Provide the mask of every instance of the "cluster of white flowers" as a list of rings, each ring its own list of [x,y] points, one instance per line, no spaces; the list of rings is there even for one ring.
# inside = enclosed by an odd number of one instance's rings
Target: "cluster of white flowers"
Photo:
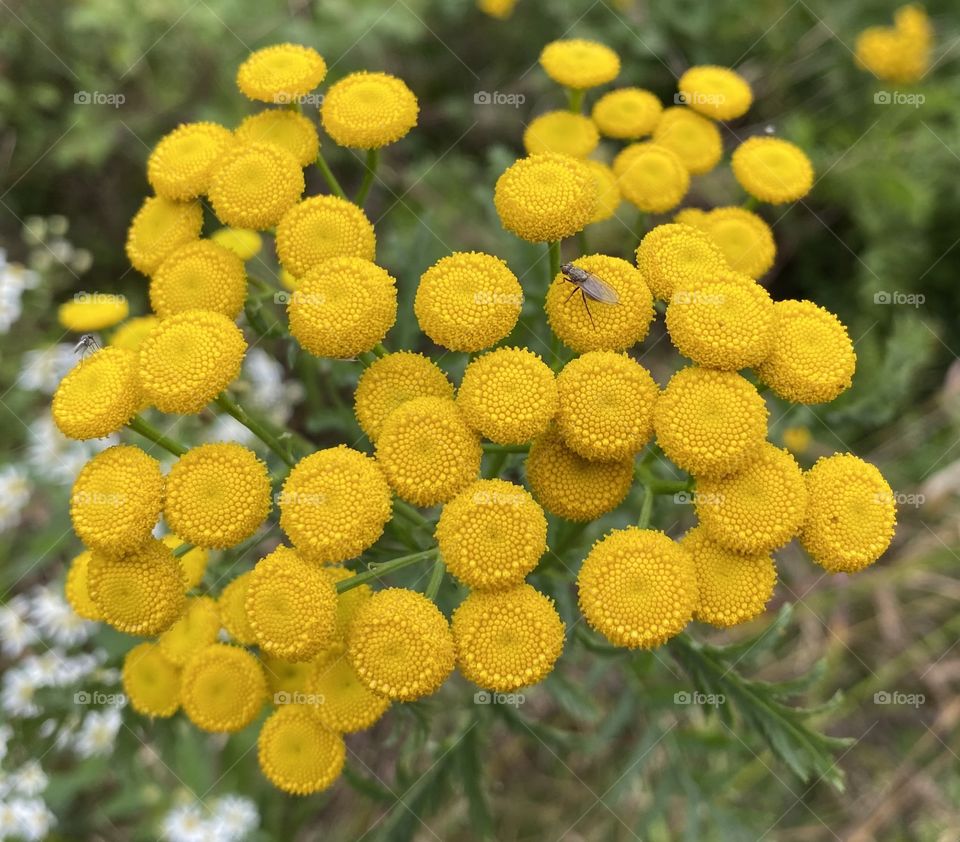
[[[11,327],[22,316],[22,296],[25,290],[35,288],[40,280],[37,273],[18,264],[8,263],[5,249],[0,249],[0,333],[7,333]]]
[[[40,840],[46,838],[56,819],[41,797],[47,786],[47,777],[37,760],[30,760],[9,773],[0,767],[0,839]],[[9,742],[12,736],[12,729],[4,724],[0,729],[0,763],[6,758]]]
[[[49,346],[26,351],[21,358],[21,369],[16,384],[18,388],[28,391],[36,391],[52,395],[62,379],[77,363],[78,358],[73,345],[69,343],[61,343]]]
[[[0,532],[8,530],[20,524],[21,514],[30,497],[31,487],[28,478],[21,468],[11,464],[0,469]]]
[[[255,804],[251,799],[237,795],[226,795],[204,804],[194,801],[174,807],[162,819],[161,836],[167,842],[241,842],[258,827],[260,818]]]

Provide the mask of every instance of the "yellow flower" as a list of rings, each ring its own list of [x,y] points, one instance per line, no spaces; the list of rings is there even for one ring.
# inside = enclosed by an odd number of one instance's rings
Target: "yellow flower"
[[[479,10],[491,17],[502,20],[510,17],[514,10],[517,0],[477,0],[477,6]]]
[[[363,149],[377,149],[400,140],[417,124],[419,108],[416,96],[402,80],[389,74],[362,71],[350,74],[330,87],[323,100],[320,111],[323,128],[338,145]]]
[[[504,228],[530,242],[559,241],[580,231],[591,221],[597,202],[592,173],[583,161],[568,156],[551,153],[543,153],[518,160],[504,171],[496,182],[494,198],[495,207]]]
[[[741,469],[752,459],[765,439],[768,411],[765,402],[751,383],[738,374],[690,366],[677,372],[661,394],[654,410],[654,426],[658,442],[668,458],[681,468],[697,476],[719,477],[731,474]]]
[[[249,261],[258,254],[262,247],[262,239],[260,234],[252,229],[223,227],[213,232],[210,236],[212,241],[234,253],[243,261]]]
[[[369,456],[341,445],[318,451],[300,460],[294,467],[285,481],[278,499],[280,510],[280,525],[300,554],[309,560],[320,563],[335,563],[355,557],[374,544],[380,537],[392,511],[390,490],[379,465]]]
[[[621,202],[621,196],[616,177],[611,168],[605,164],[594,160],[586,160],[586,164],[591,171],[594,177],[597,196],[597,203],[593,215],[590,220],[591,224],[603,221],[614,216]]]
[[[704,284],[691,291],[679,288],[674,291],[666,311],[666,326],[672,341],[680,353],[702,366],[726,370],[737,370],[758,365],[768,356],[773,342],[774,307],[767,290],[752,281],[749,285],[728,281]]]
[[[108,556],[93,552],[88,567],[88,585],[90,596],[102,614],[104,620],[119,631],[129,634],[147,636],[157,635],[169,628],[181,616],[186,603],[182,568],[170,550],[157,540],[150,540],[135,550],[122,556]]]
[[[242,260],[233,252],[210,240],[198,240],[177,249],[166,258],[152,277],[149,290],[151,307],[161,319],[189,310],[209,310],[234,319],[243,308],[247,293],[247,278]]]
[[[270,479],[266,466],[252,450],[235,443],[211,443],[195,447],[179,458],[169,472],[164,513],[166,521],[184,541],[203,547],[223,549],[237,544],[255,533],[270,512]]]
[[[803,426],[792,426],[784,429],[782,433],[782,443],[787,449],[796,454],[801,455],[808,450],[813,439],[813,437],[809,427]]]
[[[652,142],[633,143],[620,152],[614,160],[613,167],[622,196],[645,213],[664,213],[677,206],[686,194],[689,187],[689,173],[678,155],[668,147]]]
[[[750,86],[743,77],[731,69],[712,65],[691,66],[678,80],[678,90],[685,104],[697,112],[717,120],[732,120],[745,114],[752,104],[753,96]]]
[[[523,302],[523,292],[518,280],[503,260],[492,255],[476,252],[457,252],[440,259],[421,276],[414,303],[414,311],[421,330],[435,343],[451,350],[467,352],[479,351],[494,344],[508,335],[517,323]]]
[[[856,63],[879,79],[900,84],[910,84],[920,81],[930,69],[933,34],[929,19],[921,6],[909,5],[898,8],[894,15],[895,27],[872,26],[860,33],[855,44]]]
[[[387,271],[368,260],[358,257],[334,257],[319,262],[301,278],[296,290],[291,294],[288,309],[290,332],[306,350],[315,355],[339,358],[352,358],[380,343],[396,320],[397,304],[396,281]]]
[[[803,523],[807,506],[807,494],[801,469],[794,458],[786,451],[765,442],[745,468],[733,476],[722,479],[698,479],[694,500],[698,517],[706,534],[715,542],[735,552],[752,554],[772,551],[784,545],[797,535]]]
[[[459,669],[466,678],[482,688],[507,693],[540,682],[551,672],[563,649],[565,628],[552,600],[529,585],[521,584],[508,590],[487,593],[480,591],[471,592],[452,615],[452,631]]]
[[[52,401],[52,415],[58,429],[68,438],[84,440],[104,437],[121,429],[135,416],[142,404],[142,393],[138,374],[137,353],[122,348],[108,347],[97,351],[77,364],[63,379],[58,386]]]
[[[209,551],[202,547],[194,547],[178,557],[185,579],[185,590],[189,591],[198,586],[203,579],[209,558]],[[169,549],[175,550],[185,543],[180,537],[172,534],[167,534],[161,540]]]
[[[317,717],[324,726],[337,733],[355,733],[372,727],[390,707],[390,699],[373,692],[361,682],[345,654],[339,652],[319,659],[312,665],[312,672],[307,684],[308,692],[319,699],[315,711]]]
[[[70,502],[70,515],[74,530],[83,543],[91,549],[110,555],[119,555],[136,549],[148,540],[161,512],[164,494],[164,481],[159,462],[137,447],[118,444],[99,453],[86,463],[74,482]]]
[[[262,662],[268,686],[268,690],[272,697],[274,705],[289,703],[293,695],[299,693],[307,694],[307,685],[314,666],[313,661],[292,662],[268,655],[263,655]]]
[[[773,204],[782,204],[799,200],[809,193],[813,185],[813,167],[807,155],[797,146],[787,141],[772,137],[751,137],[738,146],[732,156],[731,165],[734,176],[746,192],[758,199]]]
[[[336,650],[339,654],[344,648],[348,631],[358,611],[363,604],[372,597],[373,591],[369,585],[362,584],[337,595],[337,642],[331,646],[329,651]],[[351,570],[339,565],[323,566],[323,572],[330,578],[334,585],[355,575]]]
[[[58,322],[66,330],[79,333],[100,331],[118,324],[129,316],[129,307],[126,297],[122,295],[98,293],[78,293],[73,299],[60,305],[58,309]]]
[[[295,102],[313,90],[323,81],[327,71],[326,63],[320,54],[311,48],[296,44],[285,43],[271,46],[253,52],[240,66],[236,79],[239,90],[250,99],[281,104]]]
[[[731,269],[758,279],[772,267],[776,256],[776,247],[771,227],[758,215],[743,208],[731,206],[718,208],[709,212],[702,221],[702,230],[708,234],[720,248]]]
[[[645,338],[655,314],[651,292],[640,272],[623,259],[599,254],[577,258],[572,264],[593,274],[615,291],[619,299],[619,304],[610,304],[591,300],[583,301],[580,292],[560,274],[554,278],[547,291],[544,305],[550,328],[565,345],[578,353],[596,350],[624,351]]]
[[[555,110],[536,117],[527,127],[523,136],[523,142],[528,155],[543,153],[556,153],[584,159],[595,150],[599,142],[599,134],[595,125],[588,117],[565,110]]]
[[[623,460],[632,457],[646,445],[653,433],[653,409],[660,390],[648,370],[625,354],[606,351],[596,351],[587,353],[569,362],[557,377],[559,404],[557,427],[565,445],[586,459],[601,461]]]
[[[553,426],[531,446],[526,462],[526,472],[529,485],[537,501],[549,512],[570,521],[583,522],[593,520],[617,507],[625,499],[633,480],[633,458],[613,461],[589,461],[580,456],[566,446]]]
[[[274,145],[290,154],[303,167],[316,161],[319,149],[319,141],[316,129],[312,121],[301,114],[285,109],[268,109],[244,119],[235,131],[236,138],[243,143],[262,143]]]
[[[518,585],[535,568],[546,549],[547,523],[542,510],[524,488],[499,479],[482,479],[469,485],[444,507],[436,527],[435,535],[442,556],[449,571],[468,587],[480,590],[497,590]]]
[[[663,109],[660,100],[650,91],[634,87],[627,87],[610,91],[598,99],[592,110],[592,118],[603,135],[611,138],[623,140],[635,140],[651,134],[656,126]]]
[[[193,199],[207,192],[213,166],[233,142],[233,135],[227,128],[212,122],[184,123],[162,138],[152,151],[147,161],[147,178],[157,195],[172,201],[181,201]]]
[[[811,301],[784,300],[774,303],[774,320],[773,341],[770,354],[757,369],[758,377],[780,397],[788,401],[807,404],[829,402],[851,386],[856,364],[856,354],[846,329],[836,316]]]
[[[663,112],[653,132],[653,142],[669,149],[676,154],[690,174],[703,174],[712,170],[720,161],[723,151],[721,135],[716,125],[708,119],[685,107],[670,107]]]
[[[125,249],[133,267],[147,275],[152,274],[173,250],[199,237],[203,222],[202,207],[196,202],[179,203],[155,196],[146,199],[132,221],[128,231]]]
[[[323,195],[308,198],[295,205],[283,216],[277,228],[277,254],[283,266],[299,278],[325,260],[336,257],[355,257],[374,261],[376,241],[374,229],[361,207],[335,196]]]
[[[670,223],[657,226],[646,234],[637,249],[636,254],[638,267],[654,296],[659,299],[669,301],[675,289],[688,288],[691,281],[700,281],[728,269],[722,252],[709,236],[696,228],[683,224]]]
[[[396,701],[412,701],[432,694],[441,686],[454,667],[454,645],[447,619],[432,602],[420,593],[401,588],[389,588],[379,591],[361,607],[349,631],[347,655],[358,677],[370,690]]]
[[[237,646],[216,643],[202,649],[191,657],[183,671],[181,678],[181,702],[184,712],[192,723],[201,730],[216,733],[230,733],[242,730],[257,717],[266,698],[266,681],[260,664],[251,653]]]
[[[680,210],[673,216],[673,223],[684,225],[704,230],[708,213],[700,208],[688,207]]]
[[[98,622],[103,620],[102,613],[90,597],[88,585],[88,571],[91,554],[90,550],[85,550],[74,558],[71,562],[67,573],[64,590],[67,601],[77,615],[87,620]]]
[[[216,642],[221,627],[221,623],[216,602],[209,596],[189,597],[184,614],[168,629],[159,636],[157,642],[163,655],[174,664],[182,666],[198,651]]]
[[[167,658],[156,643],[144,642],[130,649],[123,660],[122,681],[124,693],[135,711],[144,716],[165,718],[174,715],[180,706],[181,669]]]
[[[762,614],[773,593],[777,579],[776,567],[769,553],[763,551],[742,555],[725,548],[711,540],[703,527],[696,527],[688,532],[679,545],[689,553],[694,563],[698,588],[698,599],[695,614],[697,620],[721,628],[726,628],[746,622]]]
[[[889,485],[876,467],[848,452],[820,458],[805,476],[808,498],[806,519],[800,534],[801,543],[814,561],[830,573],[855,573],[870,565],[884,553],[893,537],[896,520],[895,497]]]
[[[324,726],[311,708],[303,705],[286,705],[272,713],[262,726],[258,740],[258,761],[262,771],[269,781],[282,791],[296,795],[308,795],[328,789],[340,775],[345,761],[346,749],[343,738]]]
[[[247,592],[246,608],[249,621],[254,630],[259,647],[269,654],[288,661],[309,661],[335,640],[337,628],[337,595],[333,581],[317,566],[304,561],[294,550],[281,546],[258,562],[253,570]]]
[[[457,397],[457,404],[469,424],[482,435],[492,441],[502,444],[518,444],[528,442],[544,431],[557,411],[557,388],[554,374],[538,355],[525,348],[498,348],[471,361],[466,368]]]
[[[222,223],[229,226],[262,230],[275,226],[287,211],[299,201],[305,185],[302,167],[290,153],[275,145],[263,143],[238,144],[224,154],[214,170],[208,195],[215,214]]]
[[[482,451],[478,436],[470,427],[453,400],[436,397],[422,397],[408,401],[391,413],[382,426],[376,445],[376,457],[393,489],[401,499],[419,506],[431,506],[448,501],[477,476],[480,470]]]
[[[151,315],[132,318],[120,325],[110,338],[109,344],[116,347],[138,352],[143,342],[160,320],[155,316]]]
[[[615,79],[620,70],[620,60],[617,54],[608,47],[600,43],[583,39],[566,39],[551,42],[544,47],[540,55],[539,61],[544,70],[551,79],[566,87],[581,90],[603,85]]]
[[[698,603],[696,575],[693,560],[688,552],[661,532],[631,527],[613,531],[595,543],[584,561],[577,578],[580,608],[586,622],[615,645],[630,648],[656,648],[682,631],[691,620]]]
[[[209,311],[193,310],[176,314],[161,321],[143,343],[139,354],[140,362],[139,371],[145,397],[163,413],[196,414],[215,398],[238,376],[247,345],[242,332],[227,316]]]
[[[236,642],[243,645],[250,645],[256,643],[256,634],[249,620],[246,610],[246,603],[252,570],[239,575],[227,584],[218,598],[218,609],[223,626]]]

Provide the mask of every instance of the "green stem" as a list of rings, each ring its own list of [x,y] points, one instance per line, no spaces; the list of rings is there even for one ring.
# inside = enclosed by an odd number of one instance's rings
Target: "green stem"
[[[426,529],[432,533],[433,529],[433,525],[430,521],[423,517],[417,509],[396,497],[393,504],[395,512],[417,526]]]
[[[194,545],[187,543],[182,543],[172,551],[173,557],[180,558],[184,556],[194,548]]]
[[[744,209],[751,210],[755,210],[759,205],[759,201],[755,196],[749,195],[744,201],[741,206]]]
[[[509,455],[506,451],[501,450],[492,452],[492,457],[489,462],[487,468],[484,472],[484,478],[498,478]]]
[[[346,200],[347,198],[344,192],[325,159],[321,150],[319,150],[316,163],[326,181],[328,186],[333,193],[340,198]]]
[[[189,449],[162,433],[137,414],[127,425],[131,429],[178,457],[184,455]]]
[[[267,427],[265,423],[254,417],[231,398],[225,391],[213,401],[223,410],[234,418],[252,432],[291,468],[295,464],[295,460],[290,452],[289,448],[284,446],[280,441]]]
[[[378,357],[382,358],[390,355],[390,351],[381,343],[377,343],[371,351]]]
[[[569,111],[577,114],[581,113],[584,100],[585,90],[579,89],[566,88],[566,93]]]
[[[550,274],[548,280],[548,287],[560,272],[561,260],[561,249],[559,241],[547,242],[549,257],[549,270]]]
[[[437,553],[437,547],[432,548],[409,555],[396,558],[386,562],[368,564],[368,570],[336,583],[337,592],[341,593],[380,578],[384,575],[435,557]]]
[[[637,216],[635,224],[635,229],[634,233],[637,240],[641,242],[647,231],[647,213],[643,211],[638,210]]]
[[[638,519],[638,527],[641,529],[647,529],[650,523],[652,512],[652,506],[655,494],[648,484],[643,484],[644,495],[640,515]]]
[[[589,254],[589,250],[587,234],[585,229],[581,229],[577,234],[577,245],[581,257]]]
[[[379,149],[371,149],[367,151],[364,176],[354,202],[357,205],[362,208],[368,196],[374,180],[379,161]]]
[[[247,277],[250,282],[261,289],[264,294],[274,295],[280,290],[262,279],[256,276],[248,274]]]
[[[527,453],[529,449],[529,444],[511,445],[503,445],[490,442],[482,442],[483,451],[487,453]]]
[[[445,565],[442,559],[438,554],[431,572],[431,575],[424,593],[425,596],[432,601],[435,600],[444,579],[446,571]]]
[[[658,478],[642,462],[635,465],[635,474],[639,482],[651,491],[653,495],[670,495],[685,491],[689,491],[691,487],[691,482],[690,478],[683,480],[665,480]]]

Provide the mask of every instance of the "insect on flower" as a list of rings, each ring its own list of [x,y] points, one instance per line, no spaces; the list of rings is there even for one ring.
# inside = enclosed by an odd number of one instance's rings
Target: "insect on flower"
[[[615,305],[620,303],[619,296],[615,290],[595,275],[571,263],[566,263],[561,266],[561,271],[565,280],[571,283],[575,287],[563,302],[565,303],[579,291],[592,326],[596,328],[587,302],[588,298],[601,303]]]
[[[83,334],[80,338],[74,348],[74,353],[80,355],[81,360],[101,348],[95,337],[90,334]]]

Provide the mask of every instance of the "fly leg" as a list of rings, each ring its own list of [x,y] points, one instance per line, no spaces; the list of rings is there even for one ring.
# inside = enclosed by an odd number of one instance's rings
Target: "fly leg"
[[[592,314],[589,308],[587,297],[585,292],[581,288],[580,290],[581,294],[584,305],[592,326],[594,330],[596,330],[595,323],[592,317]]]

